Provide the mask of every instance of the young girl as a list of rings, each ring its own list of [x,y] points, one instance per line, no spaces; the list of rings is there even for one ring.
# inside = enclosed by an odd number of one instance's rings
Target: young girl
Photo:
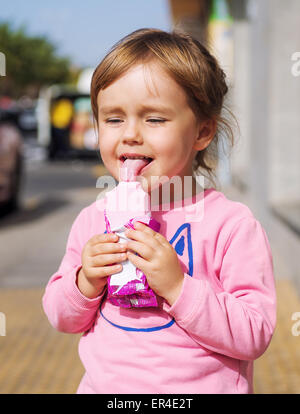
[[[221,114],[227,89],[224,73],[213,56],[197,41],[185,34],[164,32],[156,29],[141,29],[130,34],[115,45],[94,71],[91,86],[91,100],[99,137],[99,147],[103,162],[113,177],[118,180],[123,157],[144,156],[153,160],[139,173],[144,188],[152,197],[160,187],[157,177],[180,178],[183,192],[172,191],[169,209],[160,204],[151,214],[161,225],[159,233],[141,223],[127,233],[129,240],[126,245],[118,243],[118,236],[106,231],[101,198],[82,210],[74,222],[69,235],[65,255],[58,270],[50,279],[43,298],[43,306],[51,324],[60,332],[83,333],[79,345],[79,354],[86,371],[78,388],[78,393],[253,393],[253,361],[265,352],[273,334],[276,317],[276,301],[271,250],[265,231],[246,205],[228,199],[213,187],[200,190],[196,178],[198,169],[211,175],[216,167],[215,151],[221,128],[230,132],[230,126]],[[107,299],[107,276],[120,272],[123,260],[128,260],[145,273],[149,285],[158,297],[158,307],[140,308],[124,308],[113,305]],[[189,220],[187,209],[194,205],[196,212],[201,202],[205,213]],[[156,177],[156,188],[151,191],[151,177]],[[187,188],[185,177],[192,178],[192,186]]]

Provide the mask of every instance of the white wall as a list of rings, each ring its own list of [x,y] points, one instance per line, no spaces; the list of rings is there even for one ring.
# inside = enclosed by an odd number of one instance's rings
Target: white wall
[[[300,76],[294,77],[291,71],[293,63],[291,57],[294,52],[300,52],[300,0],[272,0],[271,17],[271,56],[270,79],[271,86],[270,93],[270,119],[271,185],[270,198],[272,202],[291,202],[300,201]]]

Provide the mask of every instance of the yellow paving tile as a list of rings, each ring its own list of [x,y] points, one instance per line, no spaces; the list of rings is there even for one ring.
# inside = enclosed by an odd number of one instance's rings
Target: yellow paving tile
[[[57,333],[50,325],[42,309],[41,301],[44,289],[1,289],[0,294],[0,310],[6,317],[6,336],[0,336],[0,393],[24,394],[55,393],[67,394],[75,393],[84,371],[78,355],[78,343],[80,335]],[[293,336],[292,327],[295,322],[291,320],[293,312],[300,312],[300,303],[299,298],[292,284],[287,280],[278,280],[277,284],[278,308],[277,327],[270,345],[264,355],[255,361],[254,380],[254,388],[256,393],[300,393],[300,336]]]
[[[300,393],[300,336],[294,336],[292,332],[292,327],[295,322],[291,320],[294,312],[300,312],[300,301],[296,289],[290,281],[282,279],[277,281],[277,325],[272,340],[268,349],[254,364],[254,388],[256,393],[296,394]]]
[[[26,290],[14,289],[0,291],[0,310],[6,315],[6,336],[0,337],[0,393],[75,393],[84,371],[78,355],[77,348],[80,335],[70,335],[57,332],[51,327],[42,309],[41,300],[44,289],[30,289]]]

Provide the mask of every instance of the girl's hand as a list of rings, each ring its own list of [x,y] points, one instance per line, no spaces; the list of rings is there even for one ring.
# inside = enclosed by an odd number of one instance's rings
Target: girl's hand
[[[124,233],[129,239],[134,239],[127,242],[128,249],[127,256],[130,261],[145,274],[149,285],[155,293],[164,298],[172,306],[178,297],[182,287],[184,276],[176,252],[163,235],[154,231],[147,226],[137,221],[134,225],[136,230],[128,230]],[[140,257],[129,251],[132,250],[140,255]]]
[[[127,260],[126,249],[126,243],[117,243],[119,236],[112,233],[102,234],[93,236],[85,245],[82,251],[82,269],[78,272],[77,285],[80,291],[88,298],[95,298],[102,292],[107,282],[107,277],[122,270],[122,266],[119,262]]]

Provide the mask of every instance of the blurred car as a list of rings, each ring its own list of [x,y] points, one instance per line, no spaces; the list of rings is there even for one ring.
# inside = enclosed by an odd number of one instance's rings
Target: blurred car
[[[35,107],[31,107],[33,108],[26,108],[21,111],[18,119],[19,125],[22,131],[26,132],[36,132],[37,128],[36,110]]]
[[[7,111],[0,110],[0,212],[6,211],[8,212],[19,208],[21,184],[21,179],[23,172],[23,140],[19,129],[15,123],[14,114],[10,113]]]
[[[53,85],[49,87],[41,89],[37,105],[37,129],[38,143],[42,146],[46,148],[49,161],[60,156],[73,156],[78,157],[83,156],[94,157],[98,157],[97,144],[97,139],[94,128],[90,98],[88,93],[82,92],[73,86],[63,85]]]

